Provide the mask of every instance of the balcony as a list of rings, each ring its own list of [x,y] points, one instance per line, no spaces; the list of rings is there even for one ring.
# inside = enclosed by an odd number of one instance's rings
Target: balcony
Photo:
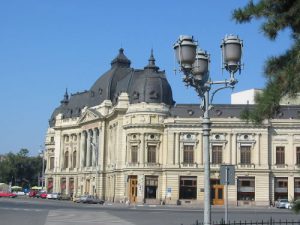
[[[127,163],[126,166],[128,168],[139,168],[140,167],[140,163],[138,162],[135,163],[131,162],[129,163]]]
[[[198,167],[197,163],[192,163],[182,162],[181,165],[182,168],[197,168]]]
[[[283,188],[277,187],[276,189],[275,187],[275,192],[280,193],[287,193],[288,192],[288,188],[284,188],[283,186]]]
[[[276,165],[272,165],[272,169],[287,169],[288,167],[288,165],[286,164],[274,164]]]
[[[237,167],[239,169],[255,169],[255,164],[249,163],[251,164],[238,164]]]
[[[161,164],[159,163],[144,163],[144,168],[160,168],[161,166]]]
[[[255,192],[255,187],[239,187],[238,190],[240,192]]]

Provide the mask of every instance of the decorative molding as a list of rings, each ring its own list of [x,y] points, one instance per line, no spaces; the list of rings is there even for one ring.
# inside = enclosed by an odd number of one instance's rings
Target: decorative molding
[[[102,119],[103,117],[100,113],[94,110],[87,109],[81,116],[78,121],[78,124],[85,123],[97,120],[98,119]]]

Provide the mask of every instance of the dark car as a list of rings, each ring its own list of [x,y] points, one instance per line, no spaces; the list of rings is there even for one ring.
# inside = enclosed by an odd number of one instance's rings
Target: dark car
[[[60,195],[59,195],[57,199],[60,200],[71,200],[71,196],[67,194],[62,194]]]
[[[82,195],[84,196],[80,196],[80,197],[76,202],[86,203],[91,204],[104,204],[104,200],[102,200],[94,196],[90,195]]]

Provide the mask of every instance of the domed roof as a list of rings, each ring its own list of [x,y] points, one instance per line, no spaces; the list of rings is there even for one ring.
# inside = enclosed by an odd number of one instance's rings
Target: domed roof
[[[174,105],[175,103],[173,100],[171,88],[166,78],[164,71],[159,71],[159,67],[155,66],[155,60],[153,55],[153,51],[152,49],[148,64],[148,65],[144,67],[144,70],[136,70],[131,73],[130,77],[126,77],[126,79],[122,80],[118,83],[117,92],[120,86],[127,86],[127,91],[126,91],[129,95],[130,102],[131,104],[143,102],[150,103],[164,103],[168,105]]]
[[[69,97],[68,93],[66,92],[60,106],[54,110],[49,121],[50,126],[54,126],[55,122],[55,118],[59,113],[63,113],[63,118],[79,117],[84,106],[91,107],[101,104],[105,100],[110,100],[115,105],[121,92],[126,92],[128,93],[131,104],[140,102],[153,103],[164,103],[168,105],[174,105],[171,88],[166,78],[164,71],[159,71],[159,68],[155,65],[155,61],[152,50],[150,56],[148,65],[142,70],[135,70],[130,67],[131,62],[124,54],[124,50],[121,48],[116,58],[111,61],[111,69],[98,78],[89,91],[80,92],[73,94]]]

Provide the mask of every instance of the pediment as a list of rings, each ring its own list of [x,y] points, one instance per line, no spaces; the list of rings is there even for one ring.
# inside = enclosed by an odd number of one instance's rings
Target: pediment
[[[79,124],[81,123],[85,123],[97,120],[103,118],[103,116],[98,111],[90,109],[87,109],[82,115],[79,120],[78,122]]]

